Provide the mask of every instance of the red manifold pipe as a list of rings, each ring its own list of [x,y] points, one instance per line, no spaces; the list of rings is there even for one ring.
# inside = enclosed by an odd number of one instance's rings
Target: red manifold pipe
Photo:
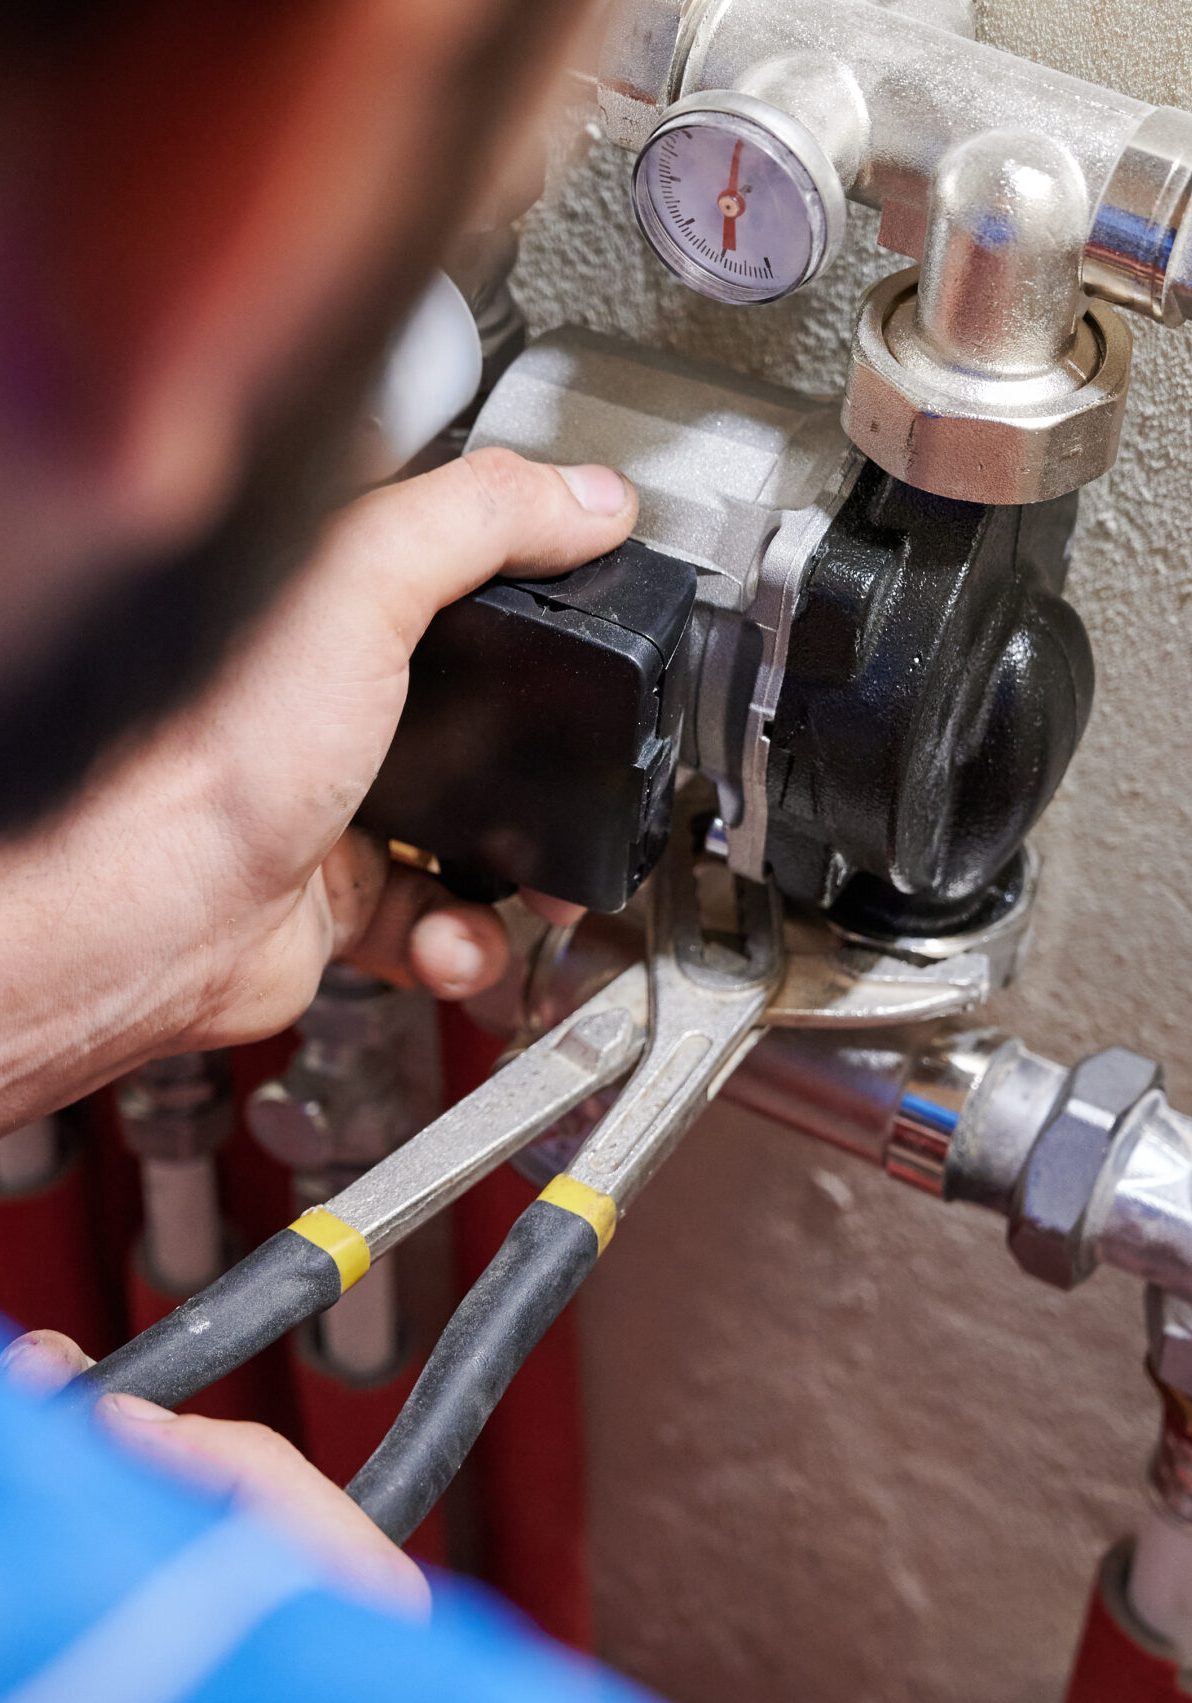
[[[42,1185],[25,1192],[0,1196],[0,1236],[5,1252],[0,1268],[0,1311],[17,1327],[55,1329],[72,1338],[95,1358],[107,1353],[121,1338],[117,1293],[106,1268],[96,1213],[94,1179],[98,1155],[87,1151],[86,1141],[63,1135],[64,1155],[55,1173]]]
[[[480,1571],[552,1635],[581,1649],[592,1644],[577,1323],[571,1310],[555,1324],[515,1379],[477,1447],[471,1481],[480,1528]],[[0,1276],[0,1309],[20,1325],[61,1329],[97,1358],[160,1316],[178,1301],[156,1289],[138,1254],[140,1192],[137,1168],[120,1139],[111,1090],[87,1102],[80,1145],[47,1187],[0,1200],[0,1231],[8,1251]],[[356,1389],[322,1369],[300,1346],[280,1345],[187,1405],[215,1417],[261,1419],[288,1434],[327,1475],[342,1483],[359,1466],[396,1415],[420,1368],[414,1362],[382,1385]],[[291,1178],[247,1135],[240,1112],[255,1085],[283,1072],[295,1042],[289,1034],[231,1054],[238,1116],[234,1133],[219,1157],[222,1198],[238,1244],[253,1247],[289,1220]],[[474,1282],[535,1190],[507,1168],[486,1180],[454,1209],[455,1272],[461,1292]],[[443,1011],[444,1053],[449,1099],[461,1098],[488,1077],[500,1047],[456,1008]],[[444,1522],[438,1510],[411,1546],[427,1560],[441,1562],[448,1554]]]
[[[1133,1545],[1124,1541],[1109,1551],[1099,1569],[1065,1703],[1187,1703],[1192,1691],[1171,1650],[1141,1627],[1128,1606],[1126,1588]]]
[[[375,1383],[351,1384],[321,1364],[306,1333],[298,1332],[291,1341],[290,1370],[297,1401],[299,1425],[304,1452],[325,1475],[343,1487],[381,1441],[406,1400],[422,1368],[420,1362],[410,1359],[391,1377]],[[416,1558],[438,1567],[448,1563],[447,1529],[442,1507],[436,1507],[405,1545]]]

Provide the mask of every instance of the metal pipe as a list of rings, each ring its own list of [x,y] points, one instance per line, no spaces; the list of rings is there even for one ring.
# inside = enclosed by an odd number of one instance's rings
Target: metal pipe
[[[719,90],[746,91],[799,118],[832,159],[849,198],[883,211],[881,243],[896,252],[921,258],[931,182],[943,157],[966,139],[1009,129],[1051,139],[1070,153],[1086,184],[1087,212],[1082,238],[1084,286],[1094,293],[1172,326],[1192,316],[1192,116],[1175,108],[1158,108],[972,39],[962,7],[931,4],[924,16],[910,16],[910,7],[869,4],[866,0],[625,0],[612,11],[601,58],[599,97],[605,131],[618,145],[638,150],[668,105],[689,94]]]
[[[1106,1263],[1192,1299],[1192,1119],[1172,1110],[1156,1083],[1157,1067],[1115,1048],[1073,1071],[995,1029],[969,1029],[953,1021],[849,1029],[771,1028],[718,1090],[726,1098],[783,1126],[854,1154],[900,1181],[941,1198],[980,1206],[1008,1220],[1016,1258],[1024,1229],[1050,1254],[1032,1273],[1069,1288]],[[481,1019],[491,1028],[520,1031],[523,1040],[543,1033],[643,953],[639,921],[631,914],[587,920],[574,932],[523,928],[520,963],[497,993],[481,1003]],[[1097,1083],[1124,1091],[1123,1104],[1098,1108]],[[1063,1127],[1063,1116],[1080,1113],[1074,1133]],[[566,1133],[577,1147],[585,1132],[577,1126]]]
[[[1146,1293],[1147,1369],[1162,1401],[1160,1434],[1148,1475],[1148,1501],[1131,1557],[1124,1587],[1130,1608],[1144,1626],[1168,1643],[1182,1661],[1192,1655],[1192,1303],[1153,1284]]]
[[[1058,371],[1069,389],[1083,382],[1079,372],[1069,372],[1081,316],[1080,259],[1089,214],[1086,186],[1071,154],[1048,137],[1019,131],[996,131],[962,141],[943,159],[934,180],[915,313],[916,332],[930,345],[938,364],[963,372],[969,385],[978,374],[1001,380],[1051,380]]]
[[[148,1276],[155,1287],[172,1296],[188,1297],[211,1280],[223,1267],[224,1231],[220,1210],[215,1152],[230,1132],[233,1116],[227,1060],[222,1053],[188,1053],[146,1063],[122,1082],[118,1098],[120,1125],[125,1144],[139,1161],[144,1214],[143,1237]]]
[[[1132,135],[1155,109],[1148,104],[1017,57],[991,45],[911,18],[894,9],[854,0],[737,0],[704,10],[672,99],[702,89],[737,87],[759,61],[788,56],[795,67],[810,53],[849,68],[864,104],[868,133],[851,198],[878,209],[887,201],[926,203],[928,187],[941,158],[964,138],[1006,128],[1026,128],[1061,141],[1080,161],[1094,204]]]
[[[848,1152],[886,1171],[892,1178],[943,1199],[967,1199],[992,1206],[985,1174],[1000,1162],[1001,1132],[1007,1104],[998,1099],[979,1121],[968,1112],[995,1059],[1018,1044],[994,1030],[972,1032],[946,1027],[935,1030],[913,1029],[846,1032],[787,1029],[770,1031],[722,1088],[724,1097],[791,1129]],[[1022,1152],[1021,1134],[1013,1145]]]
[[[1158,1497],[1152,1497],[1145,1511],[1132,1553],[1126,1589],[1130,1607],[1145,1626],[1169,1644],[1185,1663],[1192,1654],[1192,1522],[1173,1516]]]
[[[1192,1119],[1172,1109],[1161,1096],[1156,1097],[1113,1184],[1097,1239],[1099,1260],[1142,1277],[1180,1295],[1192,1296],[1189,1266],[1192,1256]]]
[[[956,29],[956,7],[940,8],[934,22],[870,0],[626,0],[610,20],[601,63],[601,106],[608,135],[633,150],[702,106],[747,102],[776,127],[796,125],[804,146],[789,144],[816,184],[819,203],[842,208],[844,196],[882,212],[879,242],[923,265],[880,280],[866,294],[853,348],[841,420],[850,440],[888,473],[919,489],[960,501],[997,505],[1040,504],[1104,475],[1116,458],[1130,372],[1131,335],[1109,302],[1177,327],[1192,313],[1192,113],[1155,107],[1011,55]]]
[[[809,64],[827,84],[826,65],[848,78],[849,98],[833,102],[826,139],[837,160],[857,159],[846,189],[852,199],[884,211],[883,243],[920,259],[931,185],[942,160],[959,144],[994,131],[1029,131],[1067,151],[1085,182],[1085,212],[1080,244],[1086,263],[1085,287],[1170,324],[1180,324],[1190,310],[1186,258],[1192,181],[1192,116],[1175,109],[1158,108],[1009,54],[1001,49],[863,0],[740,0],[714,6],[705,2],[688,9],[669,71],[671,101],[699,91],[754,87],[763,70],[769,99],[783,108],[781,60],[790,62],[790,98],[800,100],[807,90]],[[852,114],[852,136],[841,138],[842,115]],[[812,130],[817,108],[809,107]]]
[[[1068,1077],[1066,1068],[1030,1051],[1018,1040],[1005,1038],[989,1054],[983,1069],[957,1064],[966,1090],[958,1106],[943,1191],[948,1199],[966,1201],[1009,1216],[1017,1183],[1037,1134],[1052,1113]]]
[[[910,1062],[910,1037],[894,1033],[842,1035],[824,1031],[772,1030],[725,1083],[721,1096],[781,1125],[847,1151],[871,1164],[884,1167]]]
[[[928,1184],[927,1171],[939,1172],[959,1132],[961,1111],[1000,1049],[1019,1046],[1000,1033],[921,1024],[850,1029],[771,1028],[720,1088],[721,1096],[782,1125],[837,1147],[933,1192],[986,1201],[978,1168],[998,1163],[980,1144],[965,1141],[965,1174]],[[634,906],[615,917],[587,917],[577,930],[544,930],[516,906],[510,911],[521,961],[498,990],[471,1003],[469,1010],[486,1026],[499,1030],[520,1029],[524,1037],[543,1033],[643,955],[642,918]],[[1067,1073],[1054,1066],[1061,1083]]]

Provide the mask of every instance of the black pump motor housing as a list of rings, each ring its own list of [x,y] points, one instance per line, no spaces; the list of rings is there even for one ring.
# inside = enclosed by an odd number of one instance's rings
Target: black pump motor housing
[[[1076,495],[1025,508],[972,505],[924,494],[869,464],[863,469],[807,571],[792,629],[779,705],[769,732],[767,853],[780,888],[792,899],[880,908],[913,930],[963,921],[1014,858],[1062,779],[1088,721],[1094,685],[1093,657],[1081,619],[1062,596]]]
[[[901,932],[960,926],[987,901],[1062,778],[1088,720],[1094,682],[1090,646],[1077,614],[1062,598],[1075,497],[1029,508],[992,508],[931,497],[865,463],[803,574],[777,710],[768,730],[766,857],[780,889],[790,900],[880,915]],[[439,614],[413,658],[408,705],[396,740],[360,815],[366,826],[435,854],[458,890],[491,897],[524,883],[598,910],[618,909],[644,880],[665,840],[685,709],[694,699],[692,612],[698,589],[693,565],[634,542],[552,583],[496,582]],[[757,659],[761,646],[744,642],[739,654]]]
[[[631,540],[605,557],[550,581],[495,581],[440,612],[413,655],[407,702],[398,733],[358,819],[364,825],[435,854],[449,885],[468,896],[494,899],[523,885],[607,913],[622,908],[653,866],[666,842],[688,682],[688,631],[696,593],[695,569]]]

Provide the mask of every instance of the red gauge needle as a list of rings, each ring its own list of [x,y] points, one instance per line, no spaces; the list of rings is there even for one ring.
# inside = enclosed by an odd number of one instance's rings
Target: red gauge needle
[[[722,246],[725,251],[736,251],[736,222],[745,209],[745,201],[739,190],[739,180],[743,143],[740,139],[734,146],[728,183],[718,198],[717,205],[724,217]]]

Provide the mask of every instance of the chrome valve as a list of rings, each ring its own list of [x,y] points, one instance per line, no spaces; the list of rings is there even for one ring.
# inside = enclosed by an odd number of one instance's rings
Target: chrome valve
[[[639,154],[634,191],[639,223],[658,256],[689,286],[726,302],[770,301],[804,285],[829,265],[842,235],[846,199],[881,211],[881,245],[919,264],[876,285],[862,305],[843,410],[845,432],[882,469],[933,494],[974,502],[1016,504],[1060,496],[1105,473],[1115,458],[1129,375],[1131,338],[1114,305],[1176,327],[1192,315],[1192,115],[1137,101],[1022,60],[974,39],[966,10],[943,0],[910,9],[856,0],[633,0],[614,16],[603,52],[599,99],[608,136]]]

